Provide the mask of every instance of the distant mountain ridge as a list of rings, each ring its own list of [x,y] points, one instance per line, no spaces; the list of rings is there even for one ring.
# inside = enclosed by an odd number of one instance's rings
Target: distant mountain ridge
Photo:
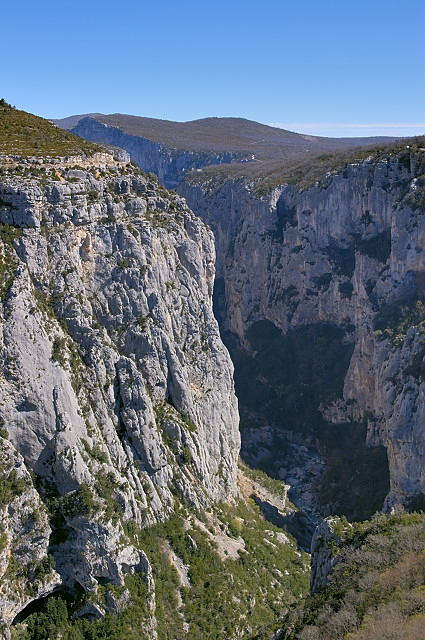
[[[92,114],[85,116],[81,115],[53,121],[59,126],[67,128],[78,136],[97,143],[111,145],[125,149],[136,164],[156,174],[166,187],[176,189],[184,176],[185,181],[197,183],[209,180],[222,184],[228,179],[241,179],[247,184],[254,182],[265,191],[284,183],[298,181],[308,174],[308,182],[313,183],[323,175],[359,158],[365,158],[369,151],[392,144],[398,138],[321,138],[292,132],[240,118],[207,118],[183,123],[121,114]]]
[[[264,161],[274,159],[278,152],[291,150],[290,156],[307,153],[324,152],[337,149],[345,149],[349,147],[366,146],[396,140],[396,137],[330,138],[308,135],[289,131],[241,118],[224,118],[212,117],[185,122],[179,122],[122,114],[97,114],[76,115],[52,121],[62,128],[74,129],[83,118],[89,117],[108,126],[117,128],[127,134],[144,138],[167,146],[195,151],[214,152],[232,151],[237,152],[243,151],[253,154]]]

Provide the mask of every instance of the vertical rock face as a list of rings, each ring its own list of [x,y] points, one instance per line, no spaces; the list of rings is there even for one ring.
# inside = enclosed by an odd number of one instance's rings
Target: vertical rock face
[[[288,360],[280,364],[293,369],[289,377],[268,371],[258,382],[268,388],[298,383],[299,388],[289,392],[281,388],[275,396],[287,413],[279,420],[289,428],[298,418],[289,414],[291,402],[308,405],[308,380],[300,374],[299,361],[287,344],[302,350],[311,347],[310,355],[303,363],[309,367],[310,385],[319,389],[310,408],[320,412],[321,425],[344,425],[346,432],[361,424],[367,424],[366,437],[368,445],[384,445],[387,451],[390,475],[388,506],[425,492],[424,463],[424,309],[425,225],[423,213],[423,149],[412,153],[408,150],[379,159],[372,157],[362,163],[349,165],[341,172],[326,176],[310,189],[299,193],[293,185],[284,185],[262,197],[255,194],[254,187],[229,181],[211,195],[205,187],[181,187],[192,207],[214,229],[217,245],[217,277],[221,285],[223,324],[251,354],[262,345],[260,333],[275,327],[286,342],[281,352]],[[264,354],[270,368],[276,355],[265,349]],[[269,413],[275,424],[280,422],[276,415]],[[314,421],[312,410],[305,420]]]
[[[153,159],[142,153],[143,142],[135,139],[131,150],[127,139],[109,139],[106,125],[85,119],[79,133],[93,140],[95,127],[102,127],[102,140],[124,145],[145,170],[156,172],[166,181],[169,177],[160,164],[174,162],[176,173],[172,180],[192,208],[215,232],[217,255],[217,309],[236,367],[236,382],[241,402],[244,452],[260,465],[261,451],[267,456],[282,448],[278,433],[308,434],[307,442],[326,432],[325,448],[338,437],[347,440],[346,446],[359,450],[361,442],[386,448],[389,468],[389,486],[381,486],[379,500],[369,506],[369,513],[381,507],[385,492],[388,506],[424,493],[423,460],[423,335],[424,225],[423,221],[424,153],[421,144],[372,155],[367,160],[346,166],[343,170],[326,175],[314,186],[301,192],[293,185],[284,185],[268,191],[240,180],[218,181],[185,175],[189,166],[176,167],[183,157],[182,151],[157,148]],[[347,483],[377,463],[363,457],[364,469],[359,458]],[[338,506],[338,500],[329,497],[325,511],[332,513]],[[291,463],[283,459],[275,461],[275,473]],[[253,418],[262,425],[260,429],[253,428]],[[369,515],[364,512],[355,515],[361,518]],[[375,484],[371,477],[364,484]]]
[[[173,509],[175,495],[199,507],[227,497],[235,487],[239,441],[237,405],[233,389],[231,361],[220,339],[212,308],[215,254],[212,233],[190,211],[181,197],[169,194],[153,179],[111,157],[96,165],[36,164],[9,161],[4,165],[0,188],[0,235],[1,299],[0,312],[2,456],[2,471],[10,480],[10,493],[2,504],[1,567],[6,572],[8,557],[44,565],[43,579],[35,581],[18,567],[18,578],[23,586],[19,596],[3,584],[1,595],[3,621],[9,624],[26,603],[56,587],[74,589],[76,585],[94,594],[102,580],[122,585],[124,574],[132,570],[150,571],[143,550],[136,548],[126,533],[129,521],[144,526],[165,518]],[[37,528],[37,544],[25,544]]]
[[[173,183],[195,212],[207,222],[215,234],[217,255],[216,308],[222,329],[236,367],[235,378],[242,416],[242,445],[245,456],[257,465],[263,465],[282,477],[293,476],[312,461],[301,456],[294,462],[293,449],[283,454],[289,443],[312,445],[319,439],[319,450],[336,463],[343,453],[341,468],[352,467],[345,475],[334,468],[327,482],[328,491],[320,487],[322,506],[326,513],[343,512],[361,520],[382,507],[385,494],[387,507],[425,492],[423,436],[424,412],[423,364],[424,240],[424,151],[420,144],[373,154],[367,159],[326,175],[312,187],[300,192],[296,186],[285,184],[269,191],[256,183],[186,175],[189,166],[176,167],[183,157],[181,150],[162,150],[158,144],[154,158],[146,156],[140,137],[130,149],[127,138],[116,139],[103,124],[86,119],[80,123],[79,135],[123,145],[144,170],[157,172],[165,181],[170,179],[160,164],[174,162]],[[350,504],[343,505],[332,487],[342,481],[348,487],[356,485]],[[374,486],[377,498],[358,495],[367,486]],[[365,510],[351,507],[364,501]],[[338,441],[342,443],[337,452],[332,444]]]

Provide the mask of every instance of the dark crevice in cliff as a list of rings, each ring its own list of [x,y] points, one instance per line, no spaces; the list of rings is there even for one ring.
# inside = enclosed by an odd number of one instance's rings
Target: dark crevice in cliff
[[[269,321],[262,320],[251,325],[246,334],[250,352],[227,340],[233,355],[236,368],[235,377],[236,390],[245,407],[255,412],[261,407],[261,414],[267,420],[285,430],[292,430],[307,435],[315,435],[321,423],[321,415],[318,409],[320,402],[342,396],[344,378],[348,368],[354,345],[345,343],[343,329],[333,325],[318,323],[304,326],[291,330],[285,335]]]
[[[222,332],[223,339],[230,352],[235,368],[235,387],[239,402],[241,422],[242,457],[251,466],[260,468],[272,477],[283,478],[292,485],[290,498],[301,506],[314,506],[325,516],[334,513],[356,520],[367,518],[380,509],[389,490],[389,475],[386,451],[382,446],[370,448],[366,444],[366,426],[362,423],[330,424],[325,421],[319,408],[322,403],[329,403],[342,396],[344,381],[353,351],[353,344],[347,341],[347,328],[323,323],[310,324],[290,330],[286,335],[268,320],[253,323],[246,333],[246,344],[242,346],[237,336],[227,331]],[[223,322],[225,310],[223,299],[224,281],[218,280],[215,294],[215,311],[219,321]],[[314,521],[303,523],[305,532],[297,525],[298,533],[303,539],[313,531]],[[309,505],[303,505],[305,493],[299,488],[309,483]],[[316,458],[321,458],[326,464],[320,468]]]
[[[317,439],[319,450],[327,464],[326,470],[319,480],[316,486],[316,497],[324,516],[335,514],[340,516],[344,515],[351,521],[360,521],[369,518],[376,512],[381,510],[384,500],[390,489],[388,461],[386,449],[382,446],[368,447],[366,443],[367,428],[365,423],[352,422],[344,424],[330,424],[324,423]]]
[[[61,601],[67,605],[67,608],[71,606],[75,601],[76,597],[69,589],[59,587],[49,594],[40,598],[33,600],[23,609],[16,615],[12,623],[12,626],[23,622],[32,614],[46,611],[49,602],[55,601],[59,602]],[[52,603],[48,608],[52,609]]]

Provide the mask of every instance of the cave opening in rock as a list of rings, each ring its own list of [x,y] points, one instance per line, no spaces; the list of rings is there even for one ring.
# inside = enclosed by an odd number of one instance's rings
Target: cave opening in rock
[[[12,623],[12,626],[23,622],[31,615],[35,613],[40,613],[46,611],[48,602],[52,600],[60,600],[65,602],[67,608],[71,608],[74,604],[78,596],[76,593],[65,587],[58,587],[45,596],[33,600],[16,615]]]

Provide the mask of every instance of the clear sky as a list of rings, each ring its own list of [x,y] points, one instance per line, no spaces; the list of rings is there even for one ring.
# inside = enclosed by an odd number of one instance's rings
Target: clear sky
[[[411,135],[425,132],[425,0],[181,0],[122,0],[118,2],[84,0],[3,0],[1,14],[0,96],[20,108],[45,117],[56,118],[91,112],[112,113],[116,112],[181,121],[213,116],[241,117],[306,133],[321,135]]]

